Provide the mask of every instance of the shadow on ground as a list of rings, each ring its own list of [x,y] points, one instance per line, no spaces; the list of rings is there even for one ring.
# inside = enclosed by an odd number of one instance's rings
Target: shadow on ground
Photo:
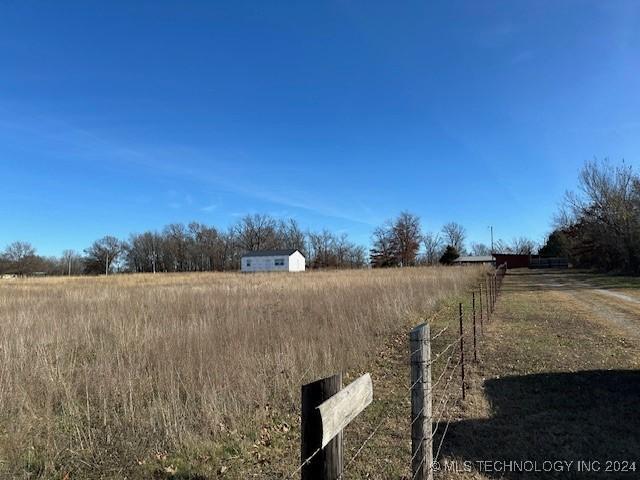
[[[512,479],[533,478],[640,478],[640,370],[600,370],[569,373],[553,373],[506,377],[486,381],[484,387],[493,412],[491,419],[465,420],[450,424],[442,449],[440,458],[446,457],[479,465],[479,461],[528,460],[537,461],[539,466],[546,460],[589,461],[600,461],[600,472],[593,473],[578,472],[576,462],[568,472],[484,472],[488,477]],[[636,461],[636,473],[604,472],[608,460]],[[439,444],[441,438],[435,438],[435,445]]]

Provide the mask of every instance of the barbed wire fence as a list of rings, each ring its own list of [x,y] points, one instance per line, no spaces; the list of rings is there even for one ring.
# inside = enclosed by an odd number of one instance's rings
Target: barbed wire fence
[[[456,410],[465,400],[469,386],[467,366],[479,363],[479,349],[485,325],[492,317],[506,271],[506,265],[501,265],[487,276],[471,292],[470,302],[466,305],[459,303],[457,311],[458,328],[454,330],[450,325],[434,335],[430,334],[430,324],[423,324],[415,328],[410,335],[410,348],[412,379],[424,379],[412,385],[412,480],[432,480],[442,452],[451,421],[456,417]]]
[[[469,384],[465,372],[470,363],[478,363],[479,351],[486,324],[491,321],[506,271],[505,263],[488,274],[471,292],[471,299],[468,305],[459,304],[456,312],[451,312],[451,305],[445,306],[432,315],[425,323],[414,328],[409,334],[411,375],[409,384],[405,387],[411,398],[411,456],[409,461],[412,480],[433,480],[436,469],[451,422],[456,416],[456,410],[465,400]],[[355,450],[348,461],[344,463],[341,431],[324,447],[317,437],[312,442],[302,440],[300,465],[287,478],[297,478],[299,474],[302,480],[342,480],[373,438],[381,432],[394,414],[382,409],[370,432]],[[340,406],[339,412],[330,415],[329,424],[334,416],[348,418],[343,427],[352,420],[369,404],[360,397],[367,394],[350,392],[343,396],[349,399],[350,406]],[[445,325],[432,334],[431,325],[434,319],[455,316],[456,324]],[[317,406],[307,405],[313,413],[338,394],[329,391],[315,399]],[[362,377],[341,391],[344,392],[360,381]],[[380,383],[390,372],[376,379]],[[376,398],[377,403],[392,400]],[[319,381],[335,380],[335,376]],[[324,425],[318,423],[320,432]]]

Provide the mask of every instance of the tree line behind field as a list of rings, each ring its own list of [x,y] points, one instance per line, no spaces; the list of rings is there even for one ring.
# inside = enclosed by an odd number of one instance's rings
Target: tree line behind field
[[[267,215],[247,215],[226,231],[197,222],[186,225],[178,223],[168,225],[161,230],[132,234],[124,241],[112,236],[106,236],[95,241],[81,253],[73,250],[65,250],[60,257],[44,257],[37,255],[35,248],[27,242],[13,242],[0,255],[0,273],[27,275],[40,273],[50,275],[107,274],[114,271],[129,272],[173,272],[228,271],[238,270],[243,252],[297,248],[306,256],[308,269],[334,268],[393,267],[450,263],[461,254],[490,255],[490,247],[479,243],[471,243],[469,250],[465,249],[466,231],[459,223],[449,222],[437,233],[422,231],[420,217],[404,211],[397,218],[388,221],[374,230],[370,250],[349,240],[346,234],[335,234],[327,230],[316,232],[303,230],[294,219],[277,219]],[[536,245],[527,239],[516,239],[510,247],[500,240],[495,244],[504,251],[527,253],[532,252]]]
[[[81,253],[73,250],[65,250],[60,257],[42,257],[36,254],[35,248],[27,242],[15,242],[9,245],[0,256],[0,273],[31,274],[38,272],[55,275],[106,274],[114,271],[135,272],[185,272],[238,270],[243,252],[292,248],[299,249],[307,258],[309,268],[358,268],[367,265],[366,249],[350,241],[346,235],[337,235],[325,230],[319,232],[303,231],[295,220],[279,220],[267,215],[247,215],[226,231],[194,221],[188,225],[177,223],[167,225],[162,230],[131,234],[126,241],[109,235],[95,241]]]
[[[439,232],[422,232],[419,217],[408,212],[402,212],[396,219],[388,221],[374,230],[372,238],[373,245],[370,251],[370,263],[372,267],[394,267],[420,265],[450,264],[461,255],[486,256],[493,254],[491,247],[482,243],[471,242],[468,248],[466,243],[467,239],[466,229],[459,223],[453,222],[446,223]],[[524,237],[514,239],[510,244],[500,239],[494,242],[493,252],[532,254],[537,248],[535,242]]]
[[[540,251],[541,255],[551,257],[567,257],[574,266],[609,271],[640,274],[640,177],[631,166],[624,163],[613,165],[608,160],[600,161],[595,160],[586,163],[578,175],[578,190],[566,194],[562,207],[555,221],[555,228]]]

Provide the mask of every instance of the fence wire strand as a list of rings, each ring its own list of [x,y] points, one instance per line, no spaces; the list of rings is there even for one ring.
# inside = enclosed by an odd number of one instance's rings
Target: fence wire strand
[[[436,462],[439,457],[443,443],[451,421],[453,416],[449,416],[444,430],[436,453],[433,458]],[[461,399],[461,397],[457,397],[459,398],[454,403],[452,407],[457,406]]]
[[[423,442],[430,440],[432,447],[438,436],[439,431],[446,417],[446,423],[439,439],[438,447],[432,461],[437,461],[442,451],[443,445],[451,423],[455,416],[452,412],[461,404],[462,396],[450,389],[454,379],[461,378],[457,373],[470,346],[466,340],[475,334],[466,330],[462,334],[458,334],[439,350],[437,354],[431,356],[423,365],[430,366],[442,358],[447,358],[435,382],[431,383],[428,394],[431,399],[432,414],[430,423],[436,426],[429,429],[428,437],[423,438],[416,450],[411,452],[411,462],[412,467],[416,457],[424,448]],[[493,274],[488,275],[485,287],[480,287],[481,302],[486,304],[488,312],[493,313],[505,273],[506,267],[502,264]],[[344,467],[338,478],[342,480],[350,468],[393,413],[383,414],[374,428],[359,446]],[[299,473],[323,448],[318,448],[293,471],[287,478],[291,479]],[[439,330],[426,341],[432,342],[443,336],[453,328],[450,324]],[[435,312],[426,321],[430,324],[436,318],[451,309],[451,305],[446,305]],[[414,469],[412,480],[416,480],[423,467],[426,455]],[[426,405],[410,421],[411,428],[424,415]],[[421,374],[407,389],[410,391],[425,380]],[[381,381],[392,375],[391,372],[385,372],[377,381]],[[460,314],[456,311],[450,315],[458,322]],[[422,350],[422,346],[410,353],[410,358]],[[456,353],[454,349],[458,346],[462,346],[455,361]],[[397,394],[397,389],[391,388],[391,394]],[[465,312],[463,319],[469,317],[469,312]],[[430,465],[426,468],[430,470],[434,467]],[[479,309],[482,313],[483,304]]]
[[[322,449],[322,447],[320,447],[302,462],[300,466],[290,474],[288,478],[290,479],[297,475],[304,467],[304,466],[312,460]]]
[[[453,412],[459,405],[463,398],[455,392],[450,390],[453,380],[460,377],[456,374],[463,360],[463,356],[471,350],[471,342],[466,339],[471,339],[477,342],[476,330],[466,329],[451,342],[443,347],[440,352],[429,359],[429,366],[435,362],[457,346],[460,345],[458,360],[454,362],[455,351],[451,351],[446,358],[445,364],[437,379],[432,385],[429,393],[432,399],[433,411],[432,418],[435,418],[435,426],[424,440],[430,440],[432,445],[436,441],[438,433],[446,416],[446,423],[440,437],[438,447],[433,458],[435,462],[439,457],[451,422],[454,417]],[[495,309],[495,305],[499,296],[506,267],[502,264],[488,280],[489,284],[485,290],[486,303],[492,314]],[[431,342],[440,337],[448,330],[449,326],[439,330],[436,334],[431,336]],[[412,478],[415,480],[422,470],[424,457],[416,468]],[[460,320],[468,319],[471,312],[459,313],[454,316]],[[417,455],[421,450],[422,444],[412,453],[411,465]],[[412,421],[412,425],[423,413],[424,407]],[[435,392],[441,391],[436,400]],[[430,470],[434,466],[428,466]]]
[[[349,467],[355,460],[364,448],[366,444],[370,441],[377,432],[382,425],[388,418],[385,415],[382,419],[370,434],[361,445],[346,465],[337,480],[341,480]]]

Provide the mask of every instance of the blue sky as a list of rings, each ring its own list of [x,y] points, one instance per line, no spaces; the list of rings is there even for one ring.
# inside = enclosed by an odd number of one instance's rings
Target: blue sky
[[[542,240],[564,191],[575,186],[577,171],[585,160],[607,157],[638,165],[640,150],[640,3],[618,1],[382,2],[341,0],[312,2],[46,2],[12,1],[0,3],[0,248],[14,240],[30,240],[42,254],[57,254],[66,247],[81,250],[105,233],[120,236],[177,222],[196,220],[225,227],[245,214],[258,212],[297,218],[304,227],[348,232],[353,240],[367,244],[373,227],[405,209],[421,215],[425,230],[436,230],[448,220],[465,224],[471,240],[489,242],[488,224],[505,240],[522,235]]]

